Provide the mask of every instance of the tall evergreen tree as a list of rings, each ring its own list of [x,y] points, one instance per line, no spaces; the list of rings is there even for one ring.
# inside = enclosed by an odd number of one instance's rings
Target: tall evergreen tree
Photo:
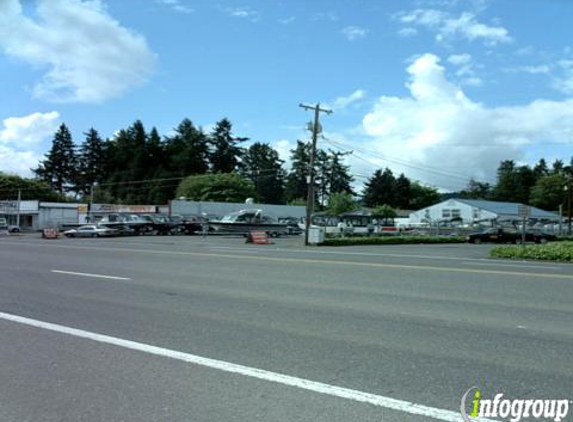
[[[209,167],[209,144],[208,146],[209,139],[202,129],[195,127],[191,120],[186,118],[176,127],[174,136],[167,138],[167,143],[168,167],[174,176],[185,176],[197,174],[203,174],[207,172]]]
[[[328,178],[329,190],[329,196],[338,193],[345,193],[354,194],[354,192],[351,185],[354,179],[350,171],[350,167],[342,162],[342,158],[349,153],[330,151],[329,158]]]
[[[253,182],[259,201],[270,204],[280,204],[284,202],[285,179],[286,175],[282,165],[284,163],[279,157],[278,153],[270,145],[257,142],[250,146],[243,158],[243,170],[246,176]]]
[[[405,209],[409,209],[410,205],[411,195],[411,182],[402,172],[396,180],[395,187],[395,202],[394,206],[398,208]]]
[[[566,169],[562,160],[557,159],[557,160],[554,161],[552,165],[551,173],[555,174],[563,172]]]
[[[54,189],[61,194],[74,190],[77,179],[77,162],[75,148],[70,131],[65,124],[61,124],[59,128],[55,133],[50,151],[45,155],[45,159],[41,161],[38,167],[34,171],[38,178],[48,183]]]
[[[165,155],[165,149],[160,135],[155,127],[153,127],[148,136],[146,146],[146,153],[145,151],[147,166],[147,171],[148,175],[156,175],[159,173],[161,173],[164,167]]]
[[[541,158],[535,166],[533,170],[535,175],[536,180],[542,177],[547,175],[549,172],[545,159]]]
[[[383,205],[388,205],[394,207],[396,202],[395,192],[396,184],[396,180],[392,172],[388,167],[382,171],[381,169],[376,171],[372,177],[366,182],[363,195],[363,201],[365,205],[372,208]]]
[[[95,129],[91,128],[84,134],[86,137],[79,150],[78,163],[79,174],[77,178],[78,184],[78,192],[85,196],[89,196],[92,186],[96,183],[100,183],[106,178],[107,156],[107,147],[106,143]]]
[[[536,181],[536,176],[534,171],[528,165],[524,165],[518,167],[516,171],[517,191],[515,192],[514,199],[517,202],[525,204],[529,203],[529,199],[531,194],[531,188],[535,185]]]
[[[306,199],[307,195],[307,178],[309,175],[310,151],[310,144],[298,140],[295,148],[291,152],[291,169],[287,176],[285,192],[285,198],[287,202],[290,202],[302,199]]]
[[[324,207],[327,204],[330,190],[330,174],[331,160],[329,154],[325,151],[321,149],[317,149],[314,164],[315,194],[315,198],[317,203]]]
[[[499,201],[516,202],[516,193],[519,187],[515,162],[512,160],[505,160],[500,163],[497,172],[497,183],[492,193],[493,199]]]
[[[213,148],[210,158],[213,172],[230,173],[239,169],[244,149],[238,146],[240,143],[249,139],[247,138],[234,137],[232,134],[232,124],[228,119],[224,118],[215,124],[216,125],[210,136],[210,142]]]

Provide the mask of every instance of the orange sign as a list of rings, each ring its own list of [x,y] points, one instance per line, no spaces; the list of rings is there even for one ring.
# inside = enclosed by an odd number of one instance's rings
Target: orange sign
[[[43,238],[48,239],[57,239],[58,237],[58,231],[55,229],[43,229],[42,236]]]
[[[260,230],[253,230],[251,231],[250,232],[250,237],[251,239],[253,244],[271,244],[268,234],[264,231]]]

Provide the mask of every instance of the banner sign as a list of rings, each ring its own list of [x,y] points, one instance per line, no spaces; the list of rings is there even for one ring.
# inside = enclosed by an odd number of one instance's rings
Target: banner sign
[[[153,205],[122,205],[100,204],[92,204],[91,212],[104,212],[127,213],[157,213],[157,206]]]

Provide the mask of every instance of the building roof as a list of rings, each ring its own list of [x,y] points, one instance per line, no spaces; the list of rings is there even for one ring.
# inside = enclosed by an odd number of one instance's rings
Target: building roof
[[[474,207],[483,209],[491,212],[503,217],[518,217],[519,213],[518,210],[520,205],[524,205],[524,204],[512,202],[503,202],[480,200],[472,200],[468,199],[452,198],[452,199]],[[536,218],[546,218],[553,219],[558,218],[557,214],[550,212],[531,206],[530,205],[531,217]]]

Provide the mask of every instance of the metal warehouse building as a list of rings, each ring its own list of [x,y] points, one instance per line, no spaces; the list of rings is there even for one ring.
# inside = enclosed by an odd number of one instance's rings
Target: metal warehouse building
[[[20,227],[25,230],[38,230],[49,227],[62,227],[62,225],[78,223],[78,208],[82,204],[66,203],[44,202],[36,200],[25,200],[19,202]],[[18,201],[0,201],[0,217],[5,217],[9,224],[17,224],[18,214]]]
[[[184,215],[200,215],[205,214],[212,218],[217,217],[221,217],[232,212],[248,209],[261,209],[265,215],[276,219],[284,217],[290,217],[301,218],[305,216],[306,212],[305,206],[273,205],[267,204],[245,203],[202,202],[198,201],[174,200],[170,204],[170,212],[173,216],[177,214]]]
[[[509,222],[518,222],[522,220],[519,214],[519,207],[523,204],[508,202],[501,202],[480,200],[450,199],[423,209],[417,211],[410,214],[410,224],[417,224],[456,221],[466,224],[470,224],[486,222],[496,223]],[[560,219],[559,215],[534,207],[530,207],[530,222],[558,222]]]

